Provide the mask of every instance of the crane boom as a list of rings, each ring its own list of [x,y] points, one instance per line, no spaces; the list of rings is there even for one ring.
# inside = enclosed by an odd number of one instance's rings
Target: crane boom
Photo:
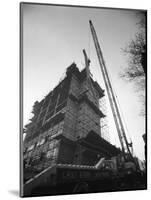
[[[131,153],[128,141],[126,137],[126,135],[123,123],[121,117],[117,102],[115,96],[112,85],[111,84],[107,70],[105,62],[103,56],[102,51],[100,47],[96,32],[92,23],[92,21],[89,21],[90,25],[90,27],[93,39],[97,54],[101,71],[103,76],[104,81],[108,95],[113,115],[113,116],[117,130],[121,146],[123,154],[125,155],[126,151],[130,156],[132,159],[133,157]]]

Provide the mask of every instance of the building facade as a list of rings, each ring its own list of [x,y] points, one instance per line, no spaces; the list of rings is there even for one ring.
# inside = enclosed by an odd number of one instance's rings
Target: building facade
[[[88,80],[87,75],[86,68],[81,71],[80,72],[75,63],[67,68],[65,78],[43,99],[39,102],[35,102],[32,113],[34,113],[30,123],[25,126],[26,136],[24,142],[24,179],[25,181],[48,167],[57,163],[83,165],[95,165],[101,157],[112,157],[118,154],[119,150],[109,143],[106,139],[109,136],[102,134],[101,123],[100,125],[101,119],[104,119],[105,115],[100,109],[99,100],[104,97],[104,91],[92,77]]]

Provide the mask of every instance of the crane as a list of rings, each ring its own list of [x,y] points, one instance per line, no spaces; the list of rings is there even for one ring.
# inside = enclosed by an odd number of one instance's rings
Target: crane
[[[131,152],[130,147],[132,147],[132,143],[129,143],[127,139],[125,130],[121,116],[119,108],[117,102],[115,94],[110,80],[106,66],[102,51],[100,47],[100,46],[97,35],[91,20],[89,22],[92,35],[96,51],[99,63],[100,68],[102,73],[105,85],[109,99],[110,104],[112,112],[116,127],[122,150],[123,156],[125,160],[126,158],[126,154],[129,155],[130,159],[133,160],[134,160],[133,156]]]

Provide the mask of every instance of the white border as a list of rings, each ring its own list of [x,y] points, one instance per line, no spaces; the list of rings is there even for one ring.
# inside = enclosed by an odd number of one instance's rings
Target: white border
[[[0,8],[0,24],[1,28],[0,35],[0,47],[1,51],[0,53],[1,57],[0,62],[2,62],[0,66],[0,86],[1,96],[0,100],[1,109],[0,111],[1,115],[0,125],[1,129],[0,133],[1,137],[0,148],[0,199],[9,199],[13,200],[18,198],[17,193],[19,186],[19,0],[2,0]],[[40,1],[30,0],[27,2],[34,2],[62,4],[82,5],[106,7],[125,8],[144,9],[148,9],[148,20],[150,23],[150,14],[151,8],[149,4],[149,0],[122,0],[124,1],[116,0],[107,0],[103,1],[99,0],[75,0],[71,2],[71,0],[62,0]],[[85,200],[94,199],[110,199],[114,200],[120,199],[124,200],[131,199],[149,199],[150,190],[146,191],[120,192],[110,193],[106,193],[83,195],[70,195],[66,196],[44,197],[40,197],[37,199],[60,199],[64,200],[75,199],[81,199]],[[148,147],[150,143],[149,137],[150,127],[148,122],[149,129],[148,132]],[[150,74],[151,69],[148,69],[148,74],[149,86],[151,81],[149,80]],[[148,102],[150,102],[150,96],[148,93]],[[148,44],[151,44],[150,37],[148,40]],[[148,36],[150,35],[150,31],[148,27]],[[150,55],[150,49],[148,49],[148,55]],[[150,58],[149,60],[148,66],[150,66]],[[150,111],[148,110],[149,118],[150,116]],[[150,171],[147,176],[150,177]],[[150,187],[150,178],[149,180],[149,189]],[[148,156],[150,153],[148,150]],[[150,167],[149,163],[148,170]]]

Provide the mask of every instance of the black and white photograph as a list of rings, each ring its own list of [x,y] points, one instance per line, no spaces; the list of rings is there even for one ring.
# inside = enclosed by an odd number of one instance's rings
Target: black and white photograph
[[[22,2],[20,6],[20,41],[21,113],[22,117],[20,143],[20,193],[22,197],[30,197],[75,194],[147,190],[147,139],[146,120],[147,54],[147,10],[118,8],[108,8],[91,6],[78,6]]]

